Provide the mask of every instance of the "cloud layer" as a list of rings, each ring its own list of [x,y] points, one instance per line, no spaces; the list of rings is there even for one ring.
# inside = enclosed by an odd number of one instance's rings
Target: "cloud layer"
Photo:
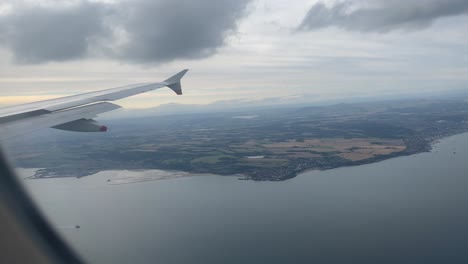
[[[197,1],[175,0],[145,0],[123,1],[115,3],[94,2],[83,0],[60,5],[38,5],[24,4],[14,5],[10,12],[0,15],[0,44],[12,52],[17,62],[24,63],[39,63],[51,61],[66,61],[91,56],[102,56],[134,63],[152,63],[156,64],[178,59],[205,57],[214,54],[219,47],[223,46],[226,36],[236,30],[237,20],[243,17],[249,0],[201,0]]]
[[[310,8],[307,14],[298,28],[300,30],[308,31],[330,26],[336,26],[350,31],[373,32],[386,32],[397,29],[402,29],[407,30],[423,28],[428,26],[434,21],[439,18],[460,15],[468,14],[468,1],[464,0],[390,0],[375,0],[371,1],[361,0],[350,0],[352,1],[337,2],[332,5],[327,5],[322,2],[317,3]]]

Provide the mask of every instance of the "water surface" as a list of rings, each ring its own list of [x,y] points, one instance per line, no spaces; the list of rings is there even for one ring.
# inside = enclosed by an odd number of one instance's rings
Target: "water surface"
[[[448,138],[437,144],[432,152],[397,158],[373,164],[322,171],[307,172],[293,179],[282,182],[265,182],[239,181],[236,177],[214,176],[201,176],[118,185],[108,185],[109,175],[98,175],[77,179],[24,180],[53,224],[90,263],[330,263],[468,263],[468,133]],[[80,224],[80,229],[68,228]]]

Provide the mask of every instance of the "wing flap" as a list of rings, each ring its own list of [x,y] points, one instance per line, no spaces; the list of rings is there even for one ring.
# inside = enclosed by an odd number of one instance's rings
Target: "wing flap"
[[[100,124],[96,121],[92,119],[86,119],[82,118],[82,119],[75,120],[70,122],[64,123],[56,126],[52,126],[52,128],[68,131],[77,132],[106,132],[108,127]]]

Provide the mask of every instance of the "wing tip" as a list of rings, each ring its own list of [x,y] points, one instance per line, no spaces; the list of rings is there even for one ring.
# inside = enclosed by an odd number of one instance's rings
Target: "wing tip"
[[[183,76],[190,70],[187,69],[185,69],[172,76],[164,81],[166,83],[169,85],[176,83],[179,83]]]
[[[182,95],[182,89],[181,84],[180,82],[183,76],[190,70],[187,69],[185,69],[165,80],[164,82],[167,83],[167,87],[168,87],[174,91],[177,95]]]

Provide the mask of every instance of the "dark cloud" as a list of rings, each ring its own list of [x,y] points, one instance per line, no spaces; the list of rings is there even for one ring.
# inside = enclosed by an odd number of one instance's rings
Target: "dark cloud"
[[[131,41],[123,49],[121,55],[126,59],[145,62],[158,61],[169,61],[176,57],[191,58],[205,57],[214,53],[218,47],[222,46],[226,35],[235,29],[236,22],[244,13],[247,0],[220,0],[154,1],[139,0],[129,2],[122,8],[124,20],[123,26]]]
[[[444,17],[468,14],[468,0],[373,0],[375,1],[353,0],[355,1],[338,2],[330,6],[320,2],[312,6],[298,28],[300,30],[308,31],[330,26],[335,26],[354,31],[363,31],[386,32],[397,29],[415,29],[427,27],[436,19]]]
[[[16,60],[23,63],[36,63],[46,61],[60,61],[73,59],[85,56],[94,39],[107,34],[101,19],[104,9],[102,5],[83,2],[81,4],[68,7],[58,8],[50,8],[38,6],[34,7],[20,7],[19,12],[13,12],[9,15],[0,17],[0,42],[14,53]]]
[[[182,58],[199,58],[211,55],[224,44],[226,36],[235,31],[237,21],[245,14],[246,6],[250,0],[197,0],[143,0],[123,1],[111,4],[92,2],[83,0],[69,3],[60,7],[43,5],[30,6],[16,6],[10,14],[0,16],[0,44],[11,50],[16,60],[22,63],[38,63],[50,61],[62,61],[98,55],[136,63],[161,63]]]

